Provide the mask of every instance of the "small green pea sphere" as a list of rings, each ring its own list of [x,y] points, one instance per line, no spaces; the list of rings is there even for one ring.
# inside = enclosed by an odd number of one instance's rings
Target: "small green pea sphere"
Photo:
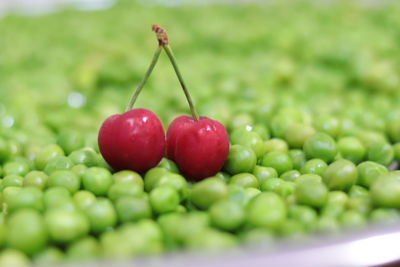
[[[212,224],[221,229],[228,231],[232,231],[236,229],[241,226],[245,218],[245,214],[243,209],[238,203],[231,201],[227,200],[223,200],[216,203],[211,206],[209,211]]]
[[[252,172],[256,164],[257,158],[255,152],[250,148],[244,146],[238,145],[231,145],[228,156],[226,161],[224,167],[227,172],[232,175],[244,172]]]
[[[43,218],[38,211],[26,209],[22,209],[17,211],[10,216],[7,223],[7,243],[10,248],[18,249],[27,254],[30,255],[43,249],[47,241],[47,235],[45,226]]]
[[[392,147],[389,143],[381,142],[382,143],[377,143],[371,144],[368,148],[367,157],[369,161],[371,161],[387,166],[393,161],[394,157],[394,151]]]
[[[179,174],[179,170],[176,164],[171,160],[166,158],[162,158],[160,162],[157,166],[157,167],[162,168],[170,172]]]
[[[74,193],[79,190],[81,182],[80,177],[75,174],[74,172],[66,170],[61,170],[57,171],[54,171],[49,177],[48,182],[48,186],[51,187],[64,187],[70,191],[70,193]]]
[[[146,191],[147,192],[149,192],[153,190],[158,182],[162,177],[164,175],[168,174],[168,171],[164,168],[156,167],[147,171],[147,172],[144,177],[144,187]]]
[[[241,174],[237,174],[231,177],[229,181],[229,184],[236,184],[243,187],[249,187],[258,188],[259,186],[258,180],[257,179],[253,174],[247,173],[239,173]]]
[[[66,253],[66,257],[68,260],[77,261],[81,261],[96,260],[101,254],[101,248],[99,242],[94,237],[88,236],[90,237],[85,237],[74,242],[68,247]]]
[[[36,187],[41,190],[43,190],[47,187],[48,179],[48,174],[47,176],[44,172],[38,171],[32,171],[27,174],[26,175],[23,181],[23,186],[26,187]]]
[[[30,263],[29,259],[25,254],[18,250],[9,248],[2,251],[1,250],[0,257],[0,266],[9,267],[7,266],[18,267],[26,267],[30,265]]]
[[[82,182],[84,189],[89,191],[93,193],[98,196],[102,196],[106,195],[113,182],[112,176],[109,170],[99,167],[92,167],[88,169],[85,172],[82,177]]]
[[[315,180],[309,179],[304,179],[296,183],[295,192],[296,199],[299,204],[306,205],[317,208],[324,206],[327,200],[328,190],[324,183]]]
[[[364,227],[367,223],[367,221],[364,215],[356,211],[352,210],[346,210],[348,211],[344,211],[339,217],[339,221],[342,226],[346,228],[353,228],[358,229]]]
[[[24,178],[18,175],[11,174],[4,177],[2,181],[2,187],[4,188],[11,187],[21,187],[23,186]]]
[[[327,134],[323,133],[317,133],[306,140],[304,144],[303,149],[306,154],[307,158],[311,159],[314,158],[318,158],[323,160],[328,163],[334,160],[335,156],[336,156],[337,150],[336,144],[333,138]]]
[[[72,153],[72,152],[81,148],[84,146],[84,140],[82,136],[79,132],[70,130],[63,130],[58,136],[57,144],[68,154]]]
[[[278,173],[280,175],[285,172],[293,169],[293,164],[290,157],[289,157],[287,153],[279,152],[274,151],[276,152],[271,152],[267,154],[262,158],[261,165],[267,167],[271,167],[275,169]]]
[[[366,149],[365,147],[358,138],[354,137],[344,137],[338,140],[338,151],[343,158],[351,161],[356,164],[360,163],[364,158],[366,154]]]
[[[64,259],[64,254],[59,248],[53,247],[47,247],[34,255],[33,260],[35,265],[42,266],[60,264]]]
[[[64,156],[64,152],[61,147],[57,146],[59,145],[52,144],[43,148],[37,155],[34,161],[35,163],[36,168],[39,170],[43,170],[48,162],[52,159],[58,156]]]
[[[378,207],[389,208],[400,208],[400,171],[388,172],[390,173],[383,174],[372,184],[371,189],[371,195],[374,205]]]
[[[73,164],[77,165],[78,164],[82,164],[88,167],[93,167],[98,165],[99,163],[99,157],[96,152],[92,149],[88,148],[83,148],[85,149],[76,150],[69,154],[68,158],[71,160]]]
[[[307,125],[296,123],[295,123],[290,126],[289,126],[284,135],[285,139],[291,148],[302,148],[306,140],[310,137],[315,134],[315,129]]]
[[[88,234],[90,227],[88,219],[81,212],[71,211],[58,210],[54,209],[54,210],[49,211],[45,214],[45,218],[46,228],[48,233],[50,237],[54,242],[62,244],[69,243],[82,237]]]
[[[252,226],[264,228],[276,229],[286,220],[287,214],[286,206],[284,202],[278,194],[271,192],[263,192],[257,196],[248,204],[246,216],[247,223]]]
[[[76,205],[79,209],[83,211],[84,210],[96,201],[96,197],[92,192],[84,190],[79,190],[81,191],[77,191],[73,196],[73,200]]]
[[[293,168],[299,170],[301,169],[306,162],[306,156],[303,150],[299,149],[291,149],[289,152],[289,156],[291,159],[293,163]]]
[[[196,206],[202,209],[206,209],[210,207],[214,203],[220,200],[228,198],[228,189],[225,183],[220,180],[220,179],[216,177],[212,177],[201,181],[195,184],[192,188],[189,194],[189,198],[192,203]]]
[[[5,176],[10,175],[16,175],[23,176],[27,174],[30,170],[30,166],[29,165],[26,161],[22,160],[20,161],[11,161],[4,164],[3,168],[3,172]]]
[[[265,153],[273,152],[274,151],[283,152],[287,152],[288,150],[288,145],[285,141],[285,140],[277,138],[273,138],[271,139],[266,141],[265,143],[266,149]]]
[[[311,232],[315,230],[317,222],[318,216],[317,212],[312,207],[301,205],[294,205],[289,208],[289,217],[297,221],[303,226],[306,231]]]
[[[155,187],[164,186],[171,186],[175,188],[179,193],[181,198],[184,199],[187,197],[187,182],[185,178],[182,175],[174,173],[170,173],[163,175],[158,181]]]
[[[352,185],[356,184],[358,176],[358,172],[356,166],[350,160],[341,159],[330,164],[324,172],[323,177],[325,184],[332,190],[345,190],[349,189]]]
[[[363,186],[370,188],[373,183],[383,174],[387,173],[388,169],[384,166],[380,164],[370,161],[365,161],[358,165],[357,168],[359,175],[358,183]]]
[[[324,161],[320,159],[311,159],[304,164],[300,170],[301,173],[304,174],[314,174],[322,176],[325,170],[328,166],[325,161]]]
[[[133,222],[138,221],[144,219],[151,218],[152,214],[152,210],[151,206],[147,197],[122,197],[117,200],[115,205],[119,220],[123,223],[128,222]]]
[[[132,182],[125,182],[121,183],[116,183],[112,185],[111,186],[108,191],[108,198],[113,201],[116,201],[118,198],[128,196],[142,196],[144,191],[143,192],[143,188],[140,184]]]
[[[299,171],[295,170],[289,170],[291,171],[287,171],[280,176],[280,178],[286,181],[295,181],[300,175],[301,177],[301,173]]]
[[[90,224],[90,228],[93,233],[100,233],[115,226],[117,222],[117,214],[113,205],[110,200],[104,198],[100,198],[91,204],[85,209],[85,214],[88,219]]]
[[[277,171],[273,168],[269,167],[260,166],[256,165],[253,171],[253,174],[257,179],[259,183],[260,184],[261,184],[266,180],[270,178],[277,178],[278,176],[278,175]]]
[[[42,211],[44,207],[43,198],[43,194],[41,190],[37,188],[33,187],[25,187],[27,188],[22,188],[17,192],[9,197],[6,198],[4,202],[7,204],[9,212],[12,212],[17,210],[26,208],[29,209],[33,209],[38,211]]]
[[[328,193],[327,204],[330,204],[340,206],[345,206],[347,203],[349,199],[348,195],[345,192],[341,191],[331,191]]]
[[[71,200],[71,194],[69,190],[67,188],[58,186],[60,187],[55,187],[49,188],[45,191],[43,197],[44,201],[45,209],[48,210],[55,208],[56,209],[63,205]]]
[[[160,214],[173,211],[176,210],[180,202],[180,199],[178,191],[174,188],[170,186],[159,186],[161,187],[157,187],[151,191],[150,196],[150,203],[154,211]]]
[[[340,131],[340,121],[336,118],[332,116],[326,114],[318,116],[314,121],[313,124],[316,130],[327,134],[335,138],[337,137]]]

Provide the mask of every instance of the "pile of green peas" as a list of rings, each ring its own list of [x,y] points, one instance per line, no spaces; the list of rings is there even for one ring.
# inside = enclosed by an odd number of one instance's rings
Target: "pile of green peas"
[[[73,11],[34,18],[4,17],[0,26],[5,42],[0,42],[2,52],[0,91],[0,266],[25,266],[33,263],[39,265],[100,260],[121,260],[153,256],[176,251],[220,251],[244,245],[272,244],[280,239],[319,235],[366,228],[369,224],[398,222],[400,218],[400,101],[397,48],[398,7],[368,10],[360,6],[305,7],[279,6],[198,6],[194,9],[157,7],[157,12],[149,12],[148,7],[122,1],[119,5],[106,11],[85,14]],[[111,114],[121,112],[134,82],[140,80],[153,47],[147,43],[150,25],[160,18],[167,20],[176,50],[200,113],[223,123],[229,131],[230,151],[223,169],[213,177],[198,181],[188,181],[173,162],[164,158],[158,166],[142,174],[126,170],[115,172],[106,164],[97,148],[97,131],[101,122]],[[165,124],[188,110],[179,90],[168,90],[177,86],[175,78],[167,71],[158,71],[139,97],[138,105],[155,111]],[[71,92],[86,98],[86,103],[78,107],[66,102]],[[252,25],[237,22],[238,13]],[[170,67],[160,59],[158,67],[164,70]],[[183,24],[176,18],[184,15],[190,18]],[[225,30],[234,25],[235,35]],[[331,10],[335,10],[335,20],[330,21]],[[277,24],[286,26],[276,34]],[[375,18],[382,18],[382,24],[376,23]],[[206,15],[209,24],[202,23]]]

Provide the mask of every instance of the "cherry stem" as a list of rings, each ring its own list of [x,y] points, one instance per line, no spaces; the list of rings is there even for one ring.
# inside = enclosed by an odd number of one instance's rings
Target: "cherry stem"
[[[153,31],[155,31],[157,35],[158,41],[160,46],[163,47],[172,65],[177,76],[184,93],[189,105],[193,119],[196,121],[199,121],[199,116],[195,108],[188,89],[187,88],[180,71],[176,62],[176,60],[172,51],[171,46],[170,48],[168,37],[166,32],[164,29],[157,25],[153,25],[152,27]]]
[[[142,89],[147,81],[153,70],[158,60],[160,54],[162,50],[161,48],[163,47],[159,46],[158,46],[154,54],[151,62],[142,80],[134,92],[134,93],[132,96],[126,109],[126,111],[128,111],[132,109],[134,104],[136,101]]]

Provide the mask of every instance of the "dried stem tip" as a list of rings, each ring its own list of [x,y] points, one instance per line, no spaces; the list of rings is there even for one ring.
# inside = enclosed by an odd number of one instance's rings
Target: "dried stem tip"
[[[152,25],[152,30],[155,32],[160,46],[164,46],[168,45],[168,38],[167,33],[164,29],[159,26],[155,24]]]

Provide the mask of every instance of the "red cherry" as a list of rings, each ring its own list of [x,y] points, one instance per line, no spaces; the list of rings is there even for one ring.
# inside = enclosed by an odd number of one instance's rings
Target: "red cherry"
[[[157,165],[162,158],[165,148],[165,135],[163,127],[158,117],[152,112],[146,109],[138,108],[126,112],[122,114],[112,115],[104,121],[99,131],[98,140],[99,148],[102,155],[109,165],[115,170],[127,169],[142,173]]]
[[[186,177],[197,180],[212,176],[221,170],[229,152],[229,140],[227,132],[224,126],[219,122],[206,117],[202,117],[197,121],[188,116],[179,116],[171,124],[167,132],[167,157],[175,161],[179,168]]]

